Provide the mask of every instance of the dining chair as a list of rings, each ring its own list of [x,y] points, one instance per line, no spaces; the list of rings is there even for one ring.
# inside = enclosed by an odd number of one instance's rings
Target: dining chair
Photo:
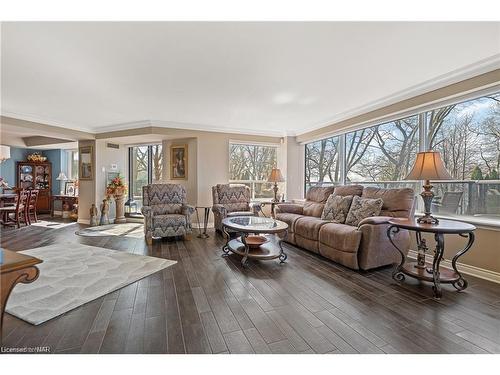
[[[30,226],[32,221],[31,218],[33,217],[35,224],[38,220],[37,219],[37,203],[39,192],[39,190],[35,189],[31,190],[30,191],[29,202],[27,206],[27,217],[28,223]]]
[[[20,228],[20,224],[22,220],[26,225],[29,225],[28,217],[28,206],[31,194],[29,190],[18,190],[15,206],[1,207],[0,210],[3,220],[2,225],[8,225],[12,224],[17,226],[17,228]]]

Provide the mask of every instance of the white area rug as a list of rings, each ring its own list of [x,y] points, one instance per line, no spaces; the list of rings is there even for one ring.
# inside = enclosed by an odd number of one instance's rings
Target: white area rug
[[[13,290],[8,300],[6,312],[32,324],[37,325],[102,296],[114,291],[172,265],[177,262],[171,260],[139,255],[96,247],[72,243],[64,243],[22,251],[21,253],[33,256],[43,260],[38,266],[41,274],[36,281],[30,284],[18,284]]]
[[[68,222],[70,223],[64,222],[56,222],[50,221],[40,220],[36,222],[32,222],[31,226],[35,226],[53,229],[59,229],[78,224],[75,222]],[[24,226],[26,227],[20,227],[23,228],[29,228],[29,226]]]
[[[113,236],[127,237],[138,238],[144,237],[144,231],[142,223],[125,223],[121,224],[113,224],[100,226],[90,227],[77,231],[76,234],[82,236],[90,237]]]

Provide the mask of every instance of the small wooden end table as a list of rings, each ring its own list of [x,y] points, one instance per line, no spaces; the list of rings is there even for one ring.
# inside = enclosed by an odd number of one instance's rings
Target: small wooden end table
[[[8,250],[2,249],[0,268],[0,310],[1,314],[0,319],[0,341],[2,332],[4,312],[7,302],[11,292],[17,283],[30,283],[36,280],[39,274],[39,270],[35,265],[44,262],[37,258],[12,251]]]
[[[432,282],[434,295],[437,300],[442,297],[441,283],[446,283],[451,284],[459,291],[466,289],[468,284],[459,271],[456,264],[458,259],[466,253],[472,246],[475,238],[474,234],[475,226],[464,222],[440,219],[438,224],[420,224],[416,220],[395,218],[389,221],[389,226],[387,230],[387,235],[391,243],[399,252],[401,256],[401,262],[394,270],[392,275],[393,279],[400,282],[404,280],[406,275],[421,280]],[[410,230],[415,232],[418,251],[417,261],[406,261],[406,256],[402,250],[393,242],[393,235],[399,232],[402,229]],[[469,238],[465,248],[458,252],[452,259],[452,270],[440,266],[440,263],[443,258],[445,246],[444,237],[445,234],[456,234],[462,237]],[[432,264],[425,262],[425,254],[429,251],[425,239],[422,238],[422,233],[433,233],[436,243],[433,260]]]
[[[288,258],[282,247],[282,241],[286,236],[288,232],[288,223],[273,219],[255,216],[236,216],[224,218],[222,222],[223,231],[227,239],[226,244],[222,247],[223,256],[227,256],[230,251],[243,257],[241,262],[244,267],[248,267],[248,259],[265,260],[269,260],[279,258],[281,264]],[[227,229],[241,234],[239,238],[232,239]],[[255,246],[251,243],[258,239],[262,239],[262,244]]]

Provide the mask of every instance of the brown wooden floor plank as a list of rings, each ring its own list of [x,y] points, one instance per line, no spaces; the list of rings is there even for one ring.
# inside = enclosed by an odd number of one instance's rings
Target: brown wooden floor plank
[[[235,331],[228,333],[224,334],[224,338],[231,354],[248,354],[255,353],[251,345],[242,331]]]

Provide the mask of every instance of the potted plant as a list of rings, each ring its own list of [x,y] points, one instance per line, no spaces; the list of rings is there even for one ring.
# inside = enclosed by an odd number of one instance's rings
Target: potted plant
[[[127,192],[127,186],[122,176],[118,176],[113,178],[106,188],[106,195],[107,199],[114,198],[116,205],[116,212],[115,223],[125,223],[126,219],[124,215],[124,198]]]

